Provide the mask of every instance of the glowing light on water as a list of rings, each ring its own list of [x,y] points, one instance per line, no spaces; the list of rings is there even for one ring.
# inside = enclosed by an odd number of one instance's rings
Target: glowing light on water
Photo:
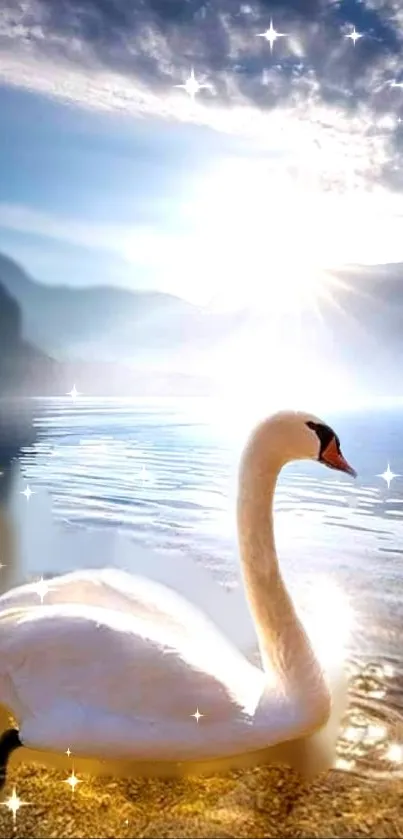
[[[385,758],[389,761],[395,763],[399,763],[403,762],[403,745],[396,743],[391,743],[388,748],[387,753],[386,751]]]
[[[387,729],[385,725],[376,723],[370,723],[364,727],[361,725],[357,726],[351,724],[344,729],[341,734],[342,740],[351,744],[352,749],[356,757],[359,754],[365,754],[367,748],[373,747],[387,739]]]
[[[139,474],[139,478],[142,483],[149,482],[151,481],[151,476],[149,472],[144,465],[143,465]]]
[[[384,664],[378,663],[376,664],[372,663],[367,665],[363,671],[363,676],[367,677],[378,682],[382,682],[385,678],[389,679],[393,677],[395,673],[395,670],[393,666],[389,664]],[[374,690],[370,695],[375,696]]]
[[[342,771],[351,771],[355,766],[355,761],[353,760],[348,760],[344,758],[340,757],[338,757],[335,762],[335,768],[338,769]]]
[[[368,697],[375,699],[382,699],[384,698],[386,694],[386,690],[383,688],[375,688],[377,689],[369,690],[367,693]]]
[[[361,731],[353,726],[350,726],[344,730],[342,734],[343,739],[348,741],[352,743],[356,743],[361,739],[362,735]]]
[[[379,724],[369,724],[366,731],[365,740],[370,743],[374,743],[379,742],[386,739],[387,733],[387,729],[385,725]]]

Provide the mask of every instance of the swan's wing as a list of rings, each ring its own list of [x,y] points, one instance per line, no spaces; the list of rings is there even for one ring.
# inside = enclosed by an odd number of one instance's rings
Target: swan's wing
[[[93,570],[87,569],[73,572],[46,580],[44,590],[35,581],[10,590],[0,597],[0,612],[10,608],[38,607],[42,599],[46,605],[79,605],[83,607],[94,607],[119,612],[123,615],[132,616],[159,627],[159,631],[174,633],[177,639],[183,634],[195,636],[197,632],[205,634],[207,627],[221,636],[211,619],[192,603],[188,601],[173,589],[146,577],[128,573],[115,568]],[[226,642],[227,650],[238,659],[242,659],[230,642]]]
[[[137,621],[141,633],[146,629],[148,636],[157,642],[166,643],[180,652],[193,668],[210,674],[226,685],[234,697],[249,711],[251,705],[251,692],[261,689],[262,672],[248,662],[206,615],[176,592],[156,582],[115,569],[103,569],[96,571],[79,571],[47,580],[47,593],[41,592],[46,608],[78,608],[84,616],[94,608],[104,615],[114,613],[123,624]],[[0,616],[8,611],[23,610],[35,613],[40,609],[40,596],[35,582],[11,590],[0,597]],[[256,705],[256,696],[252,701]]]
[[[209,636],[196,645],[193,638],[183,637],[178,645],[176,634],[161,634],[160,628],[140,618],[99,608],[66,605],[6,610],[0,616],[0,701],[12,710],[20,723],[22,740],[29,746],[57,750],[69,748],[77,754],[99,756],[130,756],[140,759],[181,759],[219,755],[224,743],[236,751],[238,737],[239,745],[247,746],[244,702],[246,685],[255,681],[255,707],[262,695],[264,676],[249,665],[237,663],[234,673],[228,672],[228,660],[221,655],[230,652],[218,634],[211,647]],[[198,706],[208,722],[203,732],[193,716]]]
[[[302,752],[285,742],[312,731],[316,727],[308,709],[299,708],[272,691],[260,690],[260,702],[254,715],[247,715],[222,681],[194,666],[194,657],[162,640],[151,636],[148,626],[121,614],[93,608],[50,606],[21,610],[9,610],[0,615],[0,702],[8,707],[17,719],[23,744],[31,748],[62,753],[69,749],[77,757],[98,758],[102,760],[159,761],[201,761],[217,759],[231,760],[234,756],[264,749],[268,759],[290,762],[300,769],[313,771],[312,750]],[[315,747],[315,767],[323,765],[323,750],[318,742]],[[198,723],[195,717],[198,709],[202,715]],[[248,674],[243,672],[243,679],[248,683]]]

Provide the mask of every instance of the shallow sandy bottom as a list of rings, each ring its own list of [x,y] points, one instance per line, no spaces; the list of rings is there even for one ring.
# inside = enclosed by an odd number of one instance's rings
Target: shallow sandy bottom
[[[129,780],[82,777],[73,794],[69,785],[64,782],[68,774],[38,766],[20,766],[10,769],[5,798],[10,796],[14,786],[20,799],[30,805],[19,808],[14,829],[12,815],[4,805],[0,809],[0,837],[143,837],[293,837],[403,837],[403,781],[393,780],[374,783],[333,771],[310,783],[302,783],[295,774],[283,768],[266,767],[216,776],[176,780],[134,779]]]

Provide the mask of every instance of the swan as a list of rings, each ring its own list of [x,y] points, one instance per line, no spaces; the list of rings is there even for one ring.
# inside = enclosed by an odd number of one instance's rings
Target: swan
[[[322,731],[334,713],[330,688],[285,586],[278,563],[273,530],[273,500],[277,478],[282,467],[291,460],[312,459],[353,476],[357,475],[342,455],[338,436],[325,422],[309,414],[292,411],[278,413],[261,422],[248,439],[240,464],[237,509],[239,548],[246,597],[255,628],[261,659],[261,667],[249,661],[203,611],[169,588],[154,581],[113,568],[79,570],[49,579],[42,603],[35,583],[21,584],[0,595],[0,705],[16,722],[0,736],[0,789],[5,783],[9,756],[18,749],[37,760],[41,755],[71,753],[92,767],[96,761],[118,767],[130,763],[186,766],[226,759],[239,754],[253,755],[270,747],[285,759],[290,742],[308,743]],[[333,723],[338,730],[338,712]]]

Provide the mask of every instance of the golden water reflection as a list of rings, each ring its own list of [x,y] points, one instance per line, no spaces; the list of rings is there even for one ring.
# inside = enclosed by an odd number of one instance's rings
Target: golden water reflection
[[[399,674],[391,663],[349,662],[349,684],[350,704],[341,729],[337,747],[337,756],[334,767],[341,771],[378,776],[394,773],[403,773],[403,708],[400,700],[396,701],[396,697],[401,697],[401,688]]]

